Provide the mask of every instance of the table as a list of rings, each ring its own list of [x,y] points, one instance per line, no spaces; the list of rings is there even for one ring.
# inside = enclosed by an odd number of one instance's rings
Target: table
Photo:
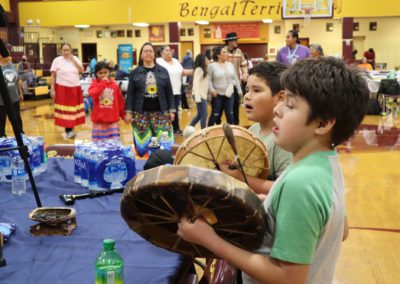
[[[380,85],[381,80],[383,79],[387,79],[389,72],[383,72],[371,71],[369,73],[375,85],[369,84],[369,88],[371,92],[375,93],[378,92]],[[399,82],[400,84],[400,72],[398,72],[397,75],[397,79]]]
[[[28,283],[43,284],[50,283],[54,284],[61,283],[75,284],[82,283],[94,283],[95,267],[95,259],[102,249],[102,240],[106,238],[112,238],[116,240],[116,248],[124,260],[124,275],[125,283],[170,283],[180,267],[182,260],[181,256],[156,247],[146,241],[130,229],[120,215],[119,201],[122,194],[116,194],[93,199],[77,200],[73,206],[77,211],[77,226],[71,236],[34,237],[29,234],[29,226],[35,223],[28,218],[29,211],[37,207],[29,183],[27,183],[27,194],[20,196],[12,196],[11,191],[11,185],[2,183],[0,187],[0,222],[16,223],[17,227],[9,242],[5,244],[3,253],[8,266],[0,268],[0,283]],[[47,172],[35,178],[43,206],[65,206],[58,198],[59,194],[86,192],[86,189],[73,182],[73,160],[61,158],[49,159]],[[144,161],[137,160],[136,165],[137,170],[143,170]]]

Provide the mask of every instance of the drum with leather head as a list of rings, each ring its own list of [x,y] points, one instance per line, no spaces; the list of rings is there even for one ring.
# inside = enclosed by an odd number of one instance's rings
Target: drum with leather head
[[[194,134],[186,139],[177,151],[174,164],[179,165],[193,165],[205,168],[214,169],[219,169],[219,165],[226,160],[235,161],[235,154],[227,140],[221,125],[206,128]],[[264,173],[267,177],[268,165],[267,152],[265,147],[261,140],[248,130],[239,126],[231,125],[235,141],[237,151],[241,161],[245,173],[250,176],[257,177]]]
[[[161,166],[140,173],[126,185],[121,202],[121,214],[130,228],[155,245],[171,251],[195,257],[215,257],[212,253],[204,248],[183,240],[176,234],[180,218],[185,215],[191,220],[201,217],[207,221],[222,238],[246,250],[254,250],[260,247],[266,228],[266,215],[261,201],[245,183],[218,171],[191,166]]]

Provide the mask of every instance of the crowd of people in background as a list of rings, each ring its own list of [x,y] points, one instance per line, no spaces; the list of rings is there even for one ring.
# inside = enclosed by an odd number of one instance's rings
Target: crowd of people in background
[[[246,89],[248,74],[254,65],[249,55],[238,47],[238,37],[235,32],[227,33],[223,44],[196,55],[195,60],[191,50],[187,50],[180,63],[176,58],[175,52],[168,44],[157,49],[149,42],[142,46],[139,56],[139,65],[129,73],[121,69],[119,65],[107,60],[98,61],[96,57],[90,57],[85,72],[79,58],[73,55],[71,45],[67,43],[61,44],[61,55],[54,59],[51,69],[51,88],[50,92],[55,104],[55,124],[65,128],[66,138],[75,138],[74,127],[85,122],[85,116],[82,105],[83,96],[80,84],[81,73],[94,78],[98,84],[110,77],[119,80],[129,79],[129,85],[126,96],[126,113],[122,116],[127,123],[132,123],[135,144],[142,149],[148,144],[152,136],[159,136],[161,132],[167,131],[173,140],[173,135],[182,135],[179,111],[190,107],[186,95],[191,95],[195,104],[197,113],[189,125],[194,127],[199,121],[201,128],[221,123],[223,112],[228,123],[239,125],[240,109]],[[286,45],[278,51],[276,61],[289,65],[307,58],[319,58],[326,55],[321,44],[313,43],[307,47],[301,44],[298,31],[290,29],[285,36]],[[29,87],[35,86],[37,79],[27,58],[24,54],[17,66],[17,85],[13,102],[15,109]],[[357,50],[352,51],[352,60],[361,69],[370,71],[375,69],[375,52],[373,47],[364,52],[361,62],[356,60]],[[101,65],[108,75],[99,79],[97,68]],[[5,117],[0,118],[0,136],[4,136]],[[212,106],[208,114],[208,105]],[[20,110],[14,109],[18,115]]]

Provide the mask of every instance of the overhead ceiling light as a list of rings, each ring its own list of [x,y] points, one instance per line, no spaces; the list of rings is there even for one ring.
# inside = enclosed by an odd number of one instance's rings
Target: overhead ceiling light
[[[148,23],[140,22],[138,23],[132,23],[132,25],[139,27],[147,27],[150,25]]]
[[[81,25],[76,25],[73,27],[80,28],[89,28],[90,26],[91,25],[83,24],[79,24]]]
[[[265,23],[271,23],[274,21],[271,19],[263,19],[262,22]]]
[[[209,21],[205,20],[199,20],[194,22],[197,24],[200,25],[208,25],[209,23]]]

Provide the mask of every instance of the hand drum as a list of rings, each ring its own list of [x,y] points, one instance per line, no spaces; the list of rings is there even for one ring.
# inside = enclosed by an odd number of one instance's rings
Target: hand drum
[[[217,169],[222,162],[228,160],[235,161],[235,155],[225,136],[224,132],[221,125],[206,128],[194,134],[186,139],[177,151],[174,164],[179,165],[191,165],[211,169]],[[267,152],[265,147],[261,140],[248,130],[242,127],[231,125],[235,140],[237,151],[243,166],[244,172],[249,176],[257,177],[266,170],[268,169],[268,165]]]
[[[192,166],[162,166],[140,173],[126,185],[121,202],[121,214],[131,229],[155,245],[171,251],[195,257],[215,257],[212,253],[204,248],[180,239],[176,234],[181,216],[186,215],[192,219],[202,217],[210,224],[221,237],[234,244],[247,250],[257,249],[261,244],[266,228],[266,215],[261,201],[246,184],[235,179],[221,172]]]

